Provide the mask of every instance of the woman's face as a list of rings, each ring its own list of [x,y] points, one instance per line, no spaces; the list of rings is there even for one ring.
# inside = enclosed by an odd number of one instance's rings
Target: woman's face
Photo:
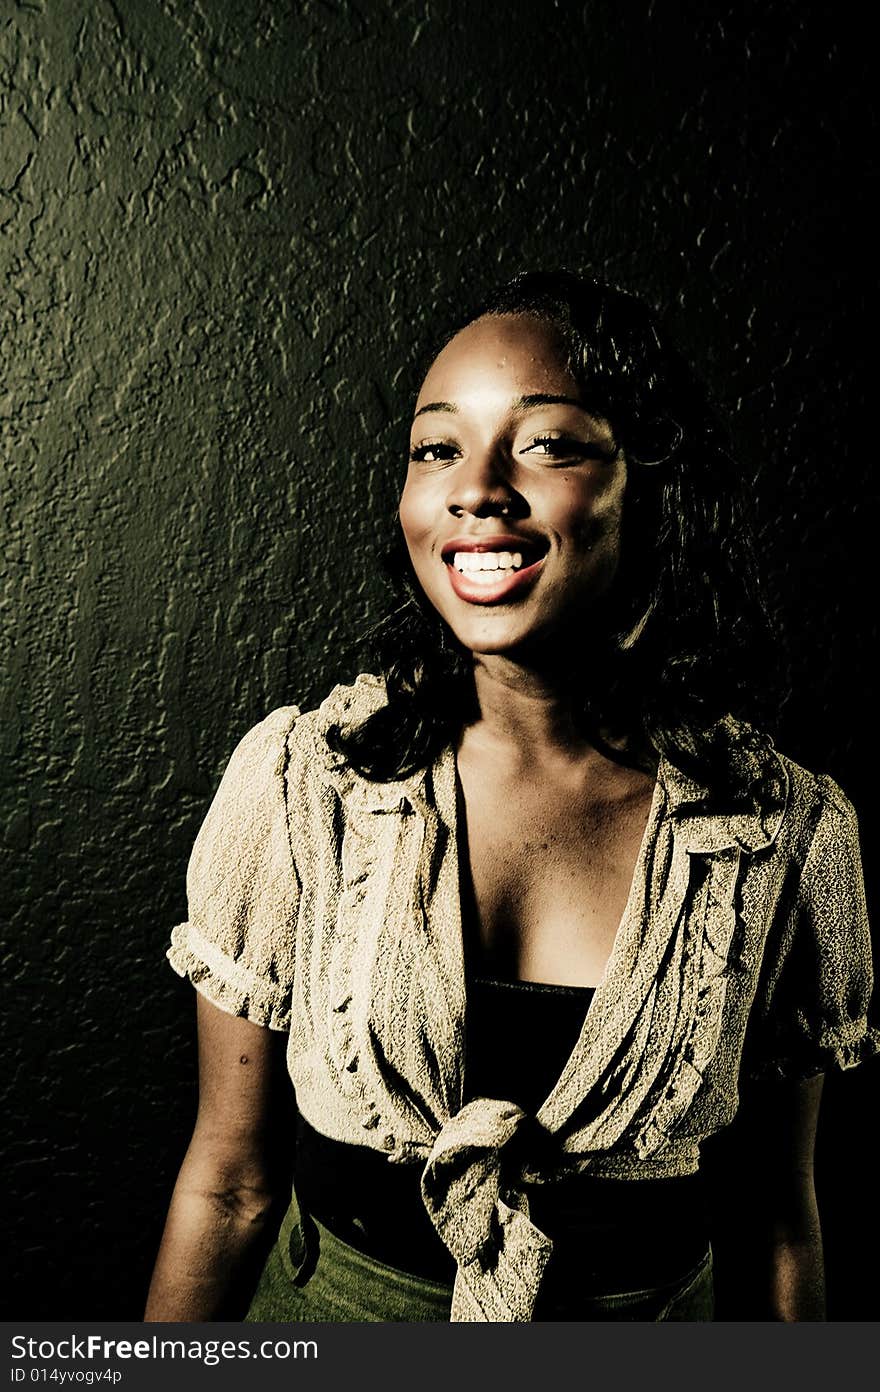
[[[416,404],[407,477],[400,503],[400,519],[412,563],[426,595],[465,647],[476,653],[563,654],[572,632],[610,587],[618,566],[626,465],[607,421],[591,412],[567,366],[560,331],[530,315],[486,316],[470,324],[443,349],[429,370]]]

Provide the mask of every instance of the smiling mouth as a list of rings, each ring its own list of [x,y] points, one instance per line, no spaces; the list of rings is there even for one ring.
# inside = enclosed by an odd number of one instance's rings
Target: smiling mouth
[[[491,583],[505,574],[522,570],[529,562],[528,553],[518,551],[455,551],[451,559],[451,563],[456,571],[482,583]]]
[[[495,549],[486,546],[459,550],[450,545],[444,548],[443,558],[452,589],[459,598],[469,603],[488,605],[503,603],[516,597],[536,580],[543,564],[547,549],[530,541],[519,544]]]

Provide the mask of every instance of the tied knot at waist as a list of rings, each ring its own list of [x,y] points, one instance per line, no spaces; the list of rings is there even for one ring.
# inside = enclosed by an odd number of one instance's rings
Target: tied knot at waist
[[[467,1301],[460,1279],[455,1283],[459,1298],[453,1302],[453,1320],[457,1305],[469,1306],[474,1313],[460,1313],[459,1318],[497,1318],[529,1321],[544,1269],[552,1251],[552,1241],[530,1221],[528,1198],[521,1188],[526,1170],[522,1162],[527,1144],[543,1134],[534,1119],[513,1102],[477,1097],[448,1119],[436,1137],[421,1178],[422,1199],[436,1229],[459,1266],[459,1277],[466,1277]]]

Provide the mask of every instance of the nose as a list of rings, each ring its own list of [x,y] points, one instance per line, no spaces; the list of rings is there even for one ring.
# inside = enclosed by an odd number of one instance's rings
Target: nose
[[[473,451],[452,470],[450,487],[447,497],[447,509],[457,517],[467,513],[477,516],[509,515],[523,510],[524,501],[512,484],[510,474],[510,463],[502,451],[494,447]]]

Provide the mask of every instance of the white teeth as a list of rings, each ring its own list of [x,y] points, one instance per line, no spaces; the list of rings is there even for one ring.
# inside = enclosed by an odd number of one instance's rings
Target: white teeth
[[[465,571],[469,583],[487,587],[491,587],[497,585],[502,577],[495,571],[484,570],[476,571]],[[511,571],[507,571],[503,574],[509,574],[514,573]]]
[[[490,572],[498,570],[517,570],[523,567],[522,553],[503,552],[455,552],[453,559],[454,566],[460,573],[476,574],[480,572]]]

